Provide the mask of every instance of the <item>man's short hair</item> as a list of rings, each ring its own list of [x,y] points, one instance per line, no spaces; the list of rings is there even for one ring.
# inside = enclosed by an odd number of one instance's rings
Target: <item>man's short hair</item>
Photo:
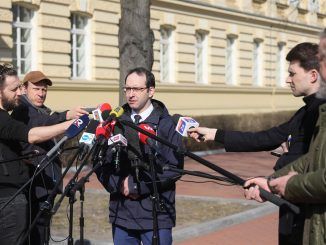
[[[308,71],[314,69],[316,69],[318,72],[320,67],[318,57],[318,44],[308,42],[304,42],[297,45],[289,51],[289,52],[286,57],[286,60],[290,62],[293,61],[297,60],[300,62],[300,66],[305,70]]]
[[[17,71],[12,64],[11,64],[5,63],[7,64],[3,64],[1,65],[0,63],[0,89],[2,89],[5,81],[6,77],[11,76],[16,76],[18,75]]]
[[[135,73],[138,75],[145,75],[146,77],[146,86],[147,88],[152,87],[156,88],[155,87],[155,78],[152,72],[143,67],[138,67],[129,71],[125,78],[125,84],[127,79],[130,74]]]

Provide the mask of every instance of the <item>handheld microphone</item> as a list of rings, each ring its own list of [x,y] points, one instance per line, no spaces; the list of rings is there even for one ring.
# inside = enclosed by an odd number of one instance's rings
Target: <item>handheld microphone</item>
[[[187,137],[188,135],[187,131],[191,128],[195,128],[199,126],[199,123],[197,121],[190,117],[183,117],[181,116],[178,120],[176,127],[176,131],[181,135],[184,137]]]
[[[92,111],[93,116],[94,120],[96,120],[100,122],[103,122],[104,120],[102,116],[102,113],[105,111],[109,111],[107,112],[111,111],[112,108],[111,108],[110,104],[106,103],[104,103],[100,105],[99,104],[98,108]]]
[[[104,126],[110,123],[115,120],[115,119],[119,117],[124,113],[124,109],[123,108],[119,106],[119,107],[116,108],[110,112],[108,117],[107,118],[103,123],[103,127]]]
[[[155,141],[148,136],[142,133],[138,132],[139,139],[143,144],[148,145],[157,151],[158,149],[156,145]],[[154,135],[156,135],[154,129],[147,124],[140,124],[139,127],[144,130]]]
[[[116,135],[115,135],[109,138],[108,141],[108,145],[121,144],[123,146],[127,146],[127,140],[123,135],[119,134],[118,134]]]
[[[64,136],[57,144],[56,142],[55,146],[45,155],[49,158],[53,155],[66,140],[72,138],[76,136],[87,126],[89,122],[89,118],[88,115],[84,115],[79,118],[75,120],[74,121],[69,127],[66,131]]]
[[[95,133],[96,137],[96,147],[93,153],[92,160],[94,162],[98,160],[102,161],[104,154],[107,148],[107,145],[105,145],[106,140],[109,138],[112,133],[112,126],[111,124],[103,126],[103,123],[101,123],[96,129]]]
[[[95,132],[99,122],[95,120],[91,120],[85,131],[82,135],[79,141],[80,149],[80,151],[78,159],[80,161],[84,158],[87,153],[93,146],[95,142]]]
[[[119,164],[120,166],[120,158],[121,148],[127,146],[127,140],[123,135],[119,134],[113,136],[108,139],[108,145],[114,145],[115,153],[116,154],[113,162],[115,167],[115,170],[118,172],[120,169]]]

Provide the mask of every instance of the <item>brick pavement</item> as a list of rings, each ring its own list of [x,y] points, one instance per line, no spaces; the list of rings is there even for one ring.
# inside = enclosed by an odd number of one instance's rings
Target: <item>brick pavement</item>
[[[252,245],[258,244],[271,245],[277,244],[277,212],[255,219],[245,223],[234,225],[212,233],[193,238],[177,243],[178,245],[213,244],[229,245],[227,244]],[[255,176],[264,176],[273,172],[272,167],[277,159],[268,152],[261,152],[259,153],[225,153],[206,156],[205,159],[243,178]],[[243,199],[243,189],[239,186],[223,186],[212,182],[200,183],[186,182],[193,181],[199,182],[206,181],[206,179],[187,175],[182,177],[181,181],[177,181],[177,195],[183,195],[217,197]],[[186,158],[185,165],[185,169],[201,171],[212,174],[216,174],[214,171],[198,163],[191,159]],[[86,184],[86,189],[97,189],[102,188],[94,175],[90,177],[90,182]]]

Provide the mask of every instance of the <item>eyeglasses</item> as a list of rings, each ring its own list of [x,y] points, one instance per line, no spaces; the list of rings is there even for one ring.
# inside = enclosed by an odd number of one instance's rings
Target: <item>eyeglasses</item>
[[[132,91],[135,93],[140,93],[144,90],[148,88],[146,87],[124,87],[123,89],[124,93],[130,93]]]

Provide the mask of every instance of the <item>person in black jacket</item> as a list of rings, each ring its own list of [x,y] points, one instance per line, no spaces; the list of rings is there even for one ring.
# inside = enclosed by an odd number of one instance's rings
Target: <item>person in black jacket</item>
[[[23,93],[20,97],[20,105],[13,110],[11,117],[26,124],[28,127],[47,126],[57,124],[71,119],[75,119],[85,114],[89,114],[81,107],[77,107],[74,109],[60,113],[56,112],[51,113],[51,109],[44,105],[47,96],[48,86],[52,86],[52,81],[41,72],[39,71],[31,71],[24,76],[23,83]],[[47,200],[48,196],[61,176],[62,165],[60,159],[56,158],[33,182],[33,187],[31,190],[31,221],[34,220],[41,206]],[[30,240],[30,244],[44,244],[45,228],[49,225],[46,223],[49,219],[41,216],[38,220],[31,233]],[[35,151],[42,153],[46,153],[57,143],[54,137],[53,139],[37,144],[30,144],[26,142],[21,142],[22,152],[24,154]],[[30,176],[33,176],[37,165],[44,156],[40,156],[30,160],[29,168],[30,172]]]
[[[5,203],[18,191],[25,182],[29,180],[28,169],[25,163],[20,160],[16,160],[21,154],[20,142],[24,142],[32,144],[41,143],[61,134],[69,127],[72,121],[68,121],[60,124],[44,127],[37,127],[31,128],[18,121],[10,117],[8,112],[13,110],[18,104],[21,93],[21,85],[16,70],[10,65],[0,65],[0,161],[12,161],[0,164],[0,208]],[[4,245],[21,244],[21,240],[27,228],[27,209],[28,205],[24,192],[14,198],[0,213],[0,243]]]
[[[180,176],[171,171],[162,170],[162,166],[169,164],[175,167],[182,167],[183,161],[183,157],[178,156],[173,150],[166,146],[159,143],[158,142],[154,150],[148,145],[140,144],[138,133],[129,127],[117,123],[114,129],[114,134],[122,133],[128,140],[128,146],[122,150],[118,169],[114,163],[116,155],[112,153],[112,147],[107,150],[106,164],[96,172],[99,180],[110,193],[110,209],[109,217],[112,228],[114,244],[140,244],[141,241],[143,245],[152,244],[153,226],[152,200],[153,190],[153,180],[157,183],[159,196],[160,208],[157,212],[159,241],[158,244],[167,245],[172,244],[172,229],[175,225],[176,218],[175,203],[175,183]],[[127,102],[123,107],[125,112],[120,119],[132,122],[136,124],[146,124],[153,128],[158,136],[163,138],[176,145],[181,146],[182,142],[182,138],[175,130],[175,125],[165,106],[162,102],[152,99],[155,91],[155,79],[153,74],[149,71],[143,68],[135,68],[129,72],[126,77],[124,90]],[[152,164],[149,157],[152,152],[155,156],[154,166],[156,169],[155,180],[152,179],[149,169],[149,164]]]
[[[287,82],[291,88],[292,92],[295,97],[303,96],[304,105],[295,113],[290,120],[282,124],[266,130],[258,132],[251,132],[229,131],[218,129],[201,127],[189,130],[190,136],[199,141],[199,134],[206,140],[213,140],[224,144],[226,151],[233,152],[247,152],[272,150],[282,145],[285,151],[279,158],[274,166],[274,170],[278,170],[308,152],[308,150],[315,126],[317,120],[319,115],[318,109],[321,104],[325,103],[326,99],[320,99],[315,96],[320,86],[319,74],[318,45],[311,43],[300,43],[290,50],[286,58],[289,62]],[[279,235],[279,244],[301,244],[300,239],[304,223],[304,214],[294,215],[280,208]]]

